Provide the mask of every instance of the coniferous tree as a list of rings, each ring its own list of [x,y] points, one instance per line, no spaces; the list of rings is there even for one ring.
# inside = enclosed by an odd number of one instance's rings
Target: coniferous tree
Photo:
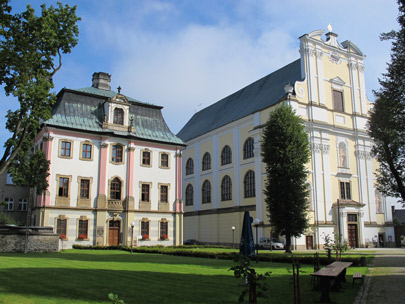
[[[308,225],[307,218],[308,197],[309,193],[306,182],[308,173],[305,167],[310,158],[310,152],[307,134],[304,129],[303,120],[297,116],[291,107],[283,104],[271,113],[264,130],[262,142],[262,155],[263,161],[266,165],[266,170],[267,178],[264,192],[267,209],[270,222],[275,232],[286,236],[286,252],[291,252],[291,237],[298,237],[304,232]]]
[[[398,0],[399,10],[398,22],[401,28],[397,31],[392,31],[381,35],[381,40],[392,40],[391,57],[391,62],[388,64],[387,71],[379,81],[381,86],[380,90],[374,92],[377,98],[370,116],[369,125],[369,135],[373,138],[374,142],[373,152],[380,164],[377,176],[377,189],[386,195],[400,198],[405,204],[405,0]]]

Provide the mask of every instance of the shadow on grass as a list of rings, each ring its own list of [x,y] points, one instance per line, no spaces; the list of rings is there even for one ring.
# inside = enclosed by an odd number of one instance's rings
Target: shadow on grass
[[[27,296],[32,300],[39,299],[29,303],[41,303],[40,298],[44,297],[57,301],[70,300],[87,302],[91,301],[106,302],[108,293],[112,292],[116,294],[128,304],[133,303],[236,303],[241,290],[237,284],[237,280],[229,276],[221,275],[208,275],[163,273],[143,271],[117,271],[55,268],[14,268],[0,270],[1,284],[0,290],[2,295],[9,294]]]

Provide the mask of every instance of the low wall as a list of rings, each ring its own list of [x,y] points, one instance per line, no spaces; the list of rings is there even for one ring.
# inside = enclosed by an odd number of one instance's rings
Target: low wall
[[[53,227],[41,227],[29,226],[28,229],[28,252],[57,252],[59,249],[59,236],[53,232]],[[5,225],[0,227],[0,252],[24,252],[27,227],[18,226]]]

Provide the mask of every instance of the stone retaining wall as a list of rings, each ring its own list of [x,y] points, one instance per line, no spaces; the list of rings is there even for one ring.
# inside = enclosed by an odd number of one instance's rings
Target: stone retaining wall
[[[53,232],[53,227],[39,227],[29,226],[28,229],[28,252],[57,252],[59,249],[59,236]],[[5,225],[0,227],[0,252],[25,252],[25,243],[27,227]]]

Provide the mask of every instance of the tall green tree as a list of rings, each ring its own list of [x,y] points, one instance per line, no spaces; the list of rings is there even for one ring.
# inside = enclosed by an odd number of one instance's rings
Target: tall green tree
[[[53,77],[62,65],[62,54],[69,54],[78,41],[78,29],[77,22],[81,19],[76,16],[76,6],[70,7],[60,3],[55,7],[51,6],[47,8],[44,3],[41,7],[41,14],[37,17],[33,8],[28,5],[25,11],[19,14],[12,14],[12,9],[8,0],[0,0],[0,84],[4,86],[5,95],[17,97],[20,107],[14,111],[9,110],[7,114],[6,129],[10,131],[12,135],[4,144],[5,150],[3,155],[0,159],[0,174],[6,170],[13,162],[23,163],[28,160],[33,141],[42,121],[51,118],[51,108],[56,99],[55,94],[50,92],[53,87]]]
[[[369,125],[369,135],[373,138],[374,142],[373,152],[377,159],[380,163],[380,167],[377,174],[377,189],[386,195],[396,197],[400,199],[405,205],[405,0],[398,0],[399,14],[397,19],[400,26],[398,31],[392,31],[381,35],[381,40],[392,40],[391,56],[391,60],[388,64],[387,71],[379,81],[381,87],[378,91],[374,92],[377,98],[370,116]]]
[[[291,237],[298,237],[304,232],[308,225],[307,220],[308,197],[309,193],[306,183],[308,173],[305,167],[310,158],[310,152],[307,134],[304,129],[303,120],[297,116],[291,107],[283,104],[272,112],[265,126],[262,141],[262,155],[263,161],[266,165],[266,170],[267,178],[264,191],[269,220],[275,232],[286,236],[286,252],[291,252]]]

